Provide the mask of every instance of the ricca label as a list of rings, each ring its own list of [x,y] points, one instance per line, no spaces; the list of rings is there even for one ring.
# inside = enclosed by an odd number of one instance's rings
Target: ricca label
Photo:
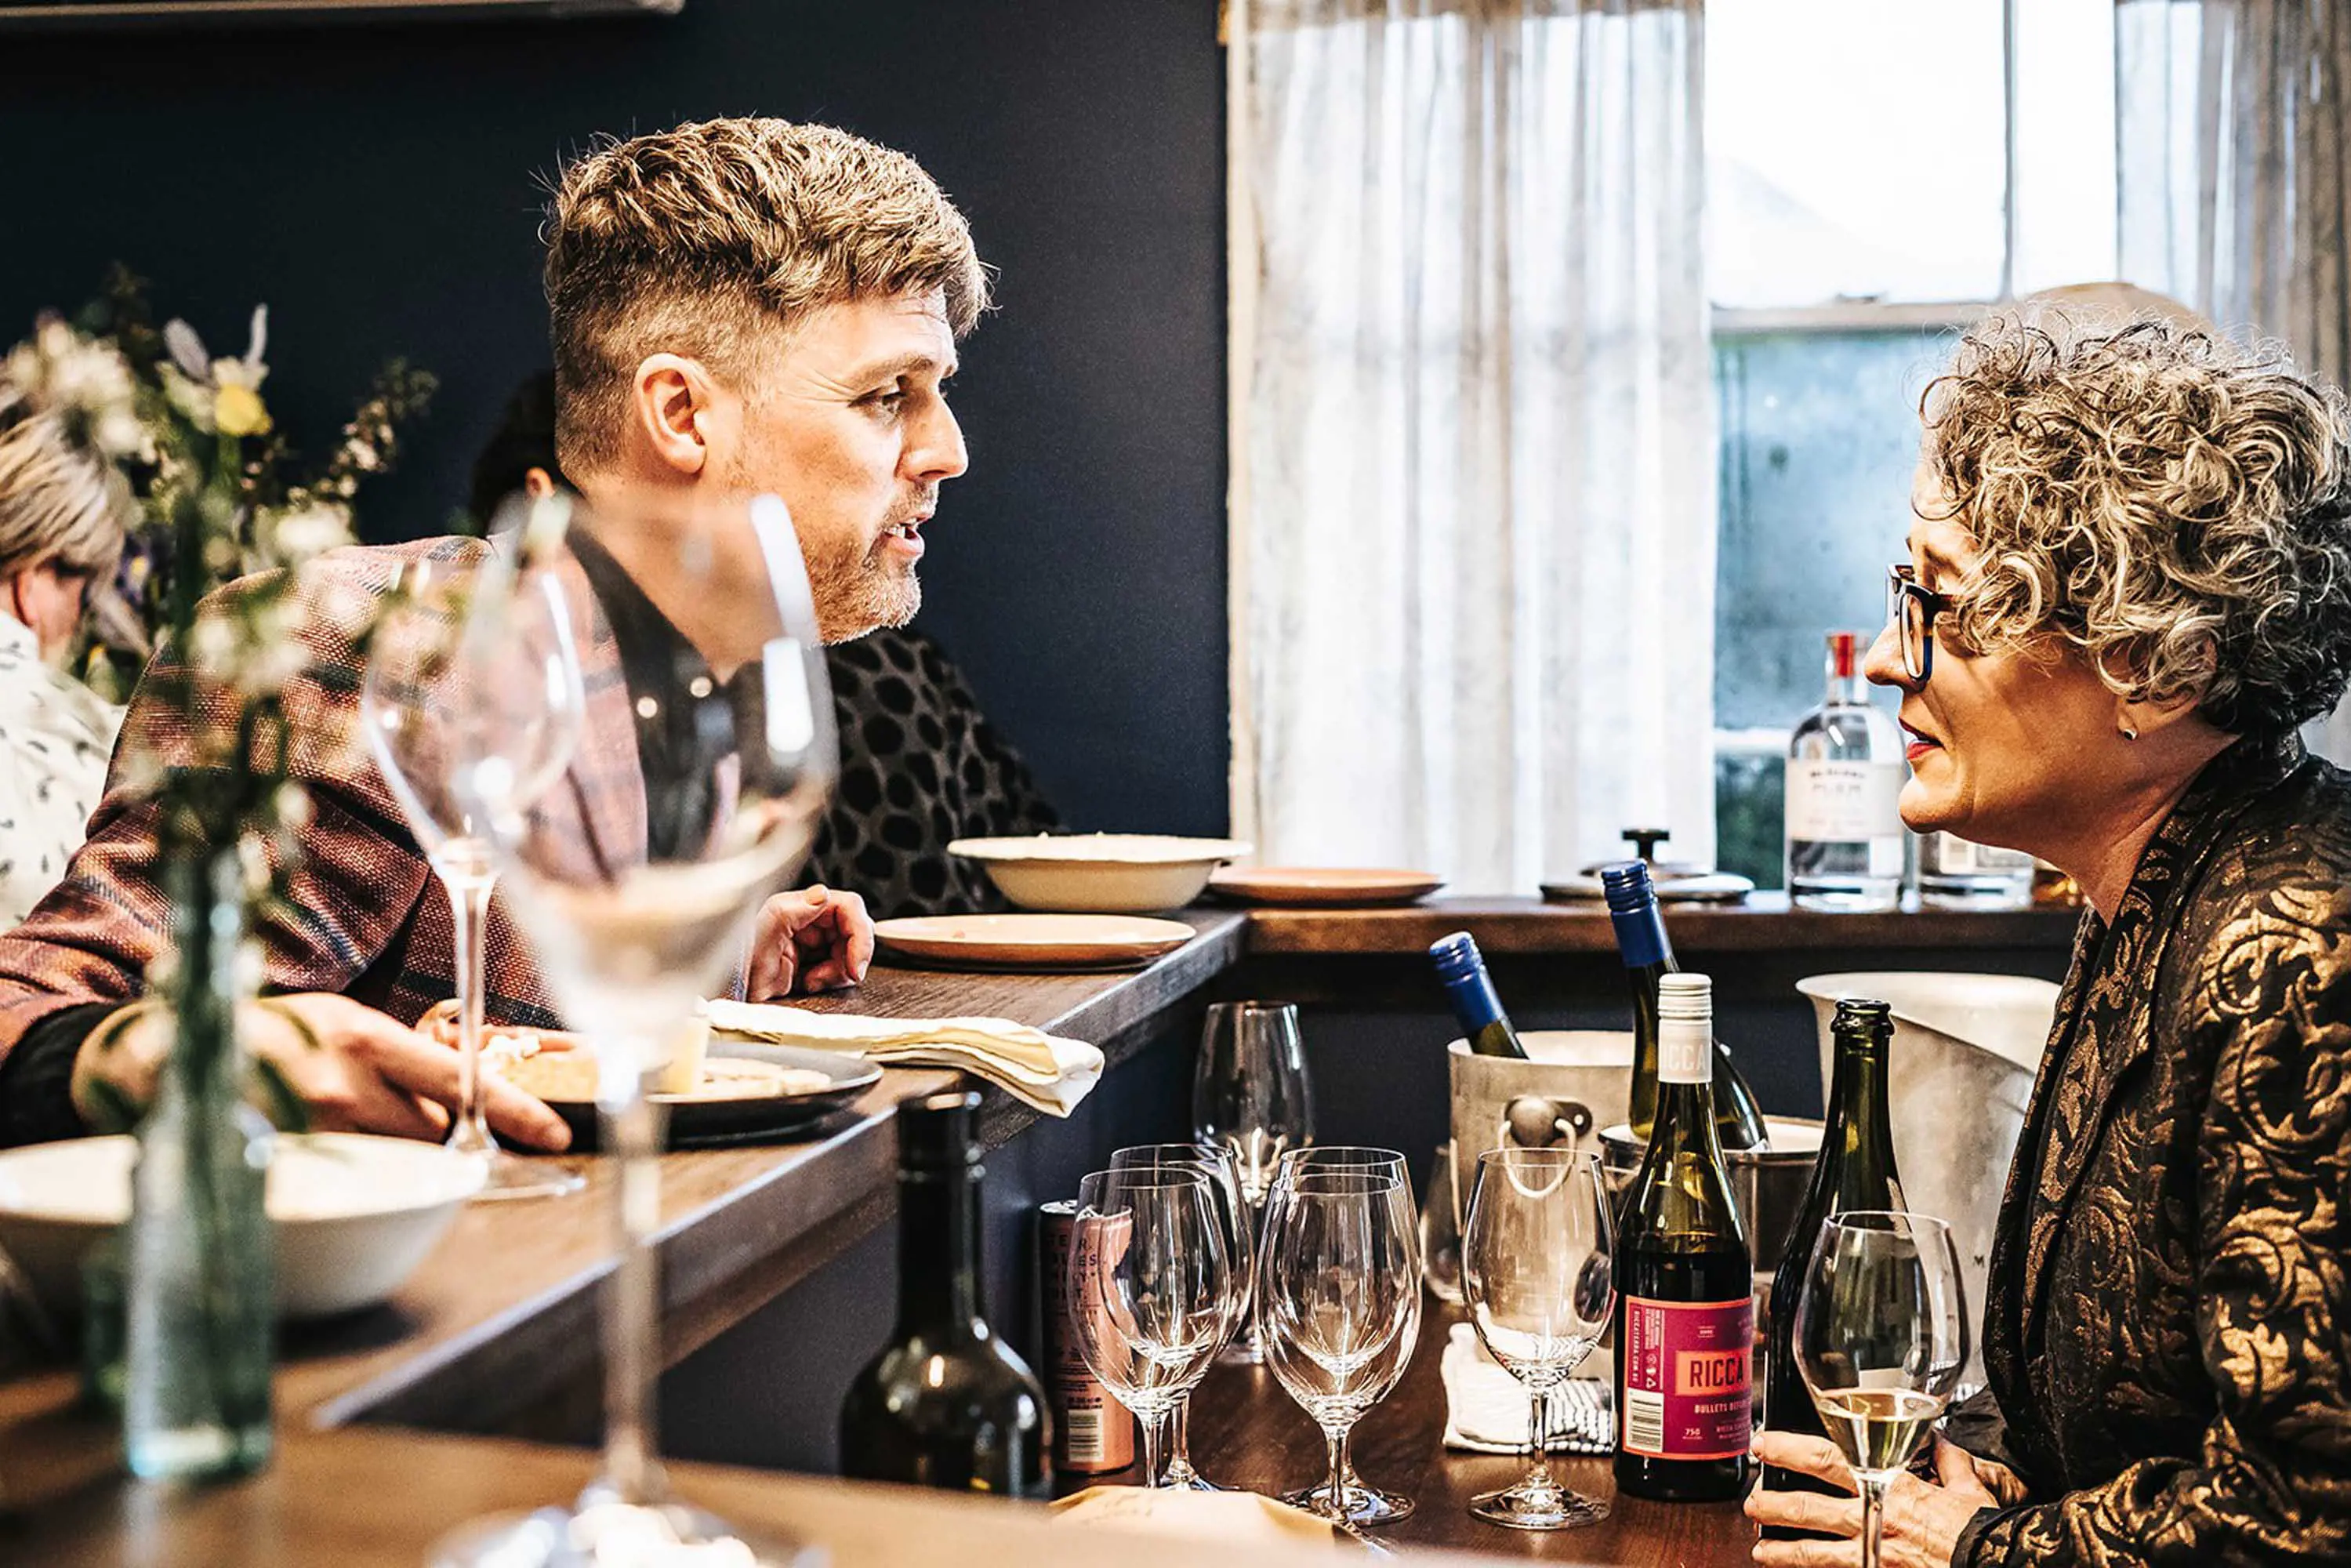
[[[1746,1453],[1751,1436],[1751,1355],[1754,1319],[1752,1297],[1729,1301],[1689,1303],[1627,1296],[1624,1341],[1620,1347],[1625,1416],[1623,1446],[1629,1451],[1653,1458],[1692,1460],[1726,1458]]]

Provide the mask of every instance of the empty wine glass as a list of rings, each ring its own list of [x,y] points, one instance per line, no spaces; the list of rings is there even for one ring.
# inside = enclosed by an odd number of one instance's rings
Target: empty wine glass
[[[520,1158],[501,1149],[489,1132],[479,1079],[485,1018],[486,929],[496,876],[486,822],[471,801],[485,801],[493,809],[518,810],[560,779],[579,740],[584,695],[573,688],[551,695],[537,725],[501,727],[493,734],[467,727],[483,707],[467,690],[476,673],[463,651],[471,601],[484,585],[484,559],[478,554],[460,559],[421,559],[407,563],[371,635],[360,699],[360,730],[392,796],[450,901],[460,1058],[460,1103],[446,1143],[451,1149],[484,1159],[487,1175],[477,1199],[547,1197],[578,1190],[585,1178],[549,1161]],[[551,608],[542,598],[515,601],[512,614],[546,615]],[[576,670],[558,669],[557,679],[576,678]]]
[[[1480,1155],[1462,1240],[1462,1287],[1471,1322],[1491,1356],[1524,1385],[1530,1399],[1530,1470],[1516,1485],[1473,1499],[1472,1515],[1510,1528],[1543,1531],[1594,1522],[1609,1517],[1607,1505],[1562,1488],[1549,1473],[1545,1421],[1551,1400],[1608,1328],[1614,1308],[1612,1218],[1604,1176],[1596,1155],[1563,1148],[1508,1145]]]
[[[1146,1487],[1174,1485],[1163,1473],[1165,1430],[1176,1410],[1205,1375],[1233,1327],[1232,1267],[1211,1176],[1197,1168],[1144,1167],[1092,1173],[1081,1184],[1065,1277],[1072,1336],[1090,1372],[1141,1424]]]
[[[480,1522],[444,1542],[435,1562],[455,1568],[534,1568],[551,1563],[616,1561],[620,1542],[667,1551],[728,1543],[729,1561],[746,1561],[743,1537],[706,1513],[672,1501],[653,1448],[652,1395],[657,1349],[658,1111],[646,1095],[647,1080],[707,996],[738,983],[761,904],[803,862],[838,770],[829,689],[801,552],[781,501],[766,495],[746,501],[698,499],[680,510],[595,508],[553,497],[533,510],[515,580],[477,597],[465,645],[482,709],[469,723],[494,736],[541,724],[557,670],[569,659],[587,696],[582,738],[562,785],[489,820],[505,893],[561,1010],[590,1036],[597,1056],[599,1120],[604,1145],[617,1157],[610,1222],[619,1255],[604,1295],[605,1438],[602,1471],[571,1510]],[[563,611],[547,617],[515,615],[514,603],[537,594]],[[762,1563],[791,1563],[798,1553],[769,1543],[752,1548]]]
[[[1281,1155],[1312,1140],[1312,1103],[1296,1006],[1280,1002],[1246,1001],[1214,1004],[1208,1009],[1196,1066],[1193,1093],[1193,1131],[1196,1141],[1229,1149],[1253,1235],[1262,1235],[1261,1218]],[[1253,1365],[1261,1361],[1253,1314],[1244,1324],[1232,1358]]]
[[[1416,1343],[1421,1305],[1417,1220],[1407,1177],[1376,1168],[1296,1169],[1278,1183],[1269,1204],[1260,1249],[1255,1312],[1265,1358],[1279,1382],[1321,1427],[1326,1439],[1327,1476],[1321,1484],[1286,1495],[1282,1500],[1349,1525],[1384,1524],[1410,1516],[1413,1500],[1380,1492],[1355,1479],[1347,1452],[1350,1434],[1362,1415],[1386,1396],[1404,1374]]]
[[[1206,1144],[1166,1143],[1130,1146],[1113,1152],[1110,1170],[1155,1169],[1196,1171],[1208,1177],[1231,1264],[1231,1322],[1226,1342],[1248,1319],[1254,1267],[1254,1246],[1230,1149]],[[1174,1488],[1204,1490],[1223,1490],[1201,1476],[1189,1460],[1188,1416],[1190,1395],[1188,1389],[1177,1401],[1171,1416],[1167,1466],[1163,1484]]]
[[[1969,1356],[1969,1328],[1958,1254],[1949,1225],[1937,1218],[1900,1211],[1850,1211],[1832,1217],[1812,1251],[1793,1324],[1793,1356],[1830,1437],[1844,1452],[1862,1495],[1864,1568],[1877,1568],[1882,1536],[1884,1494],[1948,1406]]]

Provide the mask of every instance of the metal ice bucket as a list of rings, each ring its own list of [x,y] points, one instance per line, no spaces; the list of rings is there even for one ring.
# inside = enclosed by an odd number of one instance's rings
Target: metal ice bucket
[[[1465,1039],[1452,1040],[1449,1051],[1454,1192],[1465,1202],[1474,1181],[1479,1155],[1510,1140],[1531,1145],[1563,1145],[1598,1152],[1597,1130],[1625,1119],[1635,1039],[1630,1031],[1533,1031],[1520,1034],[1529,1060],[1481,1056],[1471,1051]]]
[[[1848,972],[1806,977],[1797,987],[1816,1007],[1824,1092],[1834,1051],[1829,1028],[1838,998],[1876,998],[1890,1004],[1896,1026],[1890,1052],[1889,1104],[1894,1146],[1907,1200],[1914,1209],[1945,1218],[1953,1228],[1971,1322],[1980,1324],[1993,1235],[2005,1183],[2052,1023],[2059,988],[2049,981],[2019,976],[1923,972]],[[1980,1350],[1971,1356],[1968,1379],[1980,1380]]]

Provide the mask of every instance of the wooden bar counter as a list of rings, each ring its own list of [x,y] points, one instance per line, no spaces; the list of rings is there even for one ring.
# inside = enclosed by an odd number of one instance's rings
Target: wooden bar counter
[[[277,1383],[280,1453],[271,1473],[253,1482],[176,1499],[121,1480],[110,1427],[75,1406],[72,1375],[53,1367],[0,1382],[0,1563],[413,1563],[437,1530],[488,1507],[565,1497],[590,1466],[579,1450],[424,1437],[418,1428],[496,1438],[583,1435],[593,1419],[596,1288],[610,1270],[604,1162],[586,1157],[587,1189],[562,1198],[471,1207],[414,1278],[384,1308],[287,1331]],[[1392,911],[1191,911],[1196,939],[1144,969],[1118,974],[1008,976],[876,967],[864,988],[819,1005],[893,1016],[996,1015],[1101,1043],[1110,1061],[1100,1100],[1143,1060],[1171,1082],[1169,1040],[1187,1039],[1209,994],[1240,994],[1287,963],[1332,959],[1393,969],[1399,996],[1426,977],[1409,968],[1433,936],[1466,926],[1490,950],[1517,957],[1604,953],[1614,941],[1597,910],[1499,900],[1450,901]],[[893,1069],[856,1103],[803,1142],[665,1155],[663,1175],[664,1362],[674,1365],[773,1303],[875,1231],[894,1212],[893,1105],[952,1080],[946,1071]],[[1749,1535],[1735,1509],[1667,1509],[1628,1501],[1599,1530],[1527,1537],[1479,1524],[1462,1511],[1469,1493],[1501,1483],[1514,1460],[1441,1454],[1442,1398],[1434,1370],[1442,1335],[1434,1322],[1405,1389],[1365,1424],[1358,1468],[1419,1500],[1419,1516],[1388,1533],[1397,1542],[1593,1563],[1719,1564],[1746,1561]],[[1809,967],[1837,967],[1855,949],[1915,956],[1920,967],[1948,967],[1951,949],[2029,954],[2037,968],[2062,965],[2073,917],[2041,911],[2010,915],[1807,916],[1759,901],[1759,908],[1669,915],[1685,951],[1745,951]],[[927,1499],[862,1505],[856,1489],[758,1471],[681,1465],[687,1488],[748,1522],[793,1523],[836,1542],[838,1563],[915,1561],[914,1544],[962,1538],[965,1518],[1002,1517],[1008,1553],[1033,1526],[1002,1506]],[[1263,1375],[1219,1371],[1201,1398],[1194,1452],[1216,1478],[1269,1490],[1299,1484],[1320,1465],[1320,1438]],[[991,1148],[1022,1137],[1038,1115],[991,1090],[981,1127]],[[1605,1464],[1575,1461],[1573,1484],[1605,1490]],[[1126,1563],[1195,1560],[1122,1544]],[[904,1522],[905,1555],[890,1547],[882,1519]],[[1087,1562],[1056,1528],[1054,1561]],[[1184,1122],[1183,1106],[1154,1104],[1164,1129]],[[1102,1123],[1088,1135],[1125,1141],[1131,1129]],[[1019,1321],[998,1290],[994,1315]],[[859,1325],[878,1343],[887,1322]]]

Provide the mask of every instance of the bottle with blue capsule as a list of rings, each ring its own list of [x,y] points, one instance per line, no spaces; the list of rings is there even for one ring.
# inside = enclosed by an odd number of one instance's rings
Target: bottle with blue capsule
[[[1633,992],[1636,1055],[1628,1103],[1628,1124],[1637,1137],[1651,1137],[1657,1112],[1659,1076],[1659,995],[1663,977],[1679,972],[1646,862],[1635,860],[1604,865],[1599,872],[1605,899]],[[1718,1038],[1713,1041],[1710,1073],[1712,1107],[1719,1142],[1727,1152],[1763,1147],[1767,1132],[1759,1104],[1724,1043]]]
[[[1528,1055],[1499,1001],[1475,941],[1468,932],[1457,932],[1439,939],[1427,950],[1471,1051],[1479,1055],[1524,1060]]]

